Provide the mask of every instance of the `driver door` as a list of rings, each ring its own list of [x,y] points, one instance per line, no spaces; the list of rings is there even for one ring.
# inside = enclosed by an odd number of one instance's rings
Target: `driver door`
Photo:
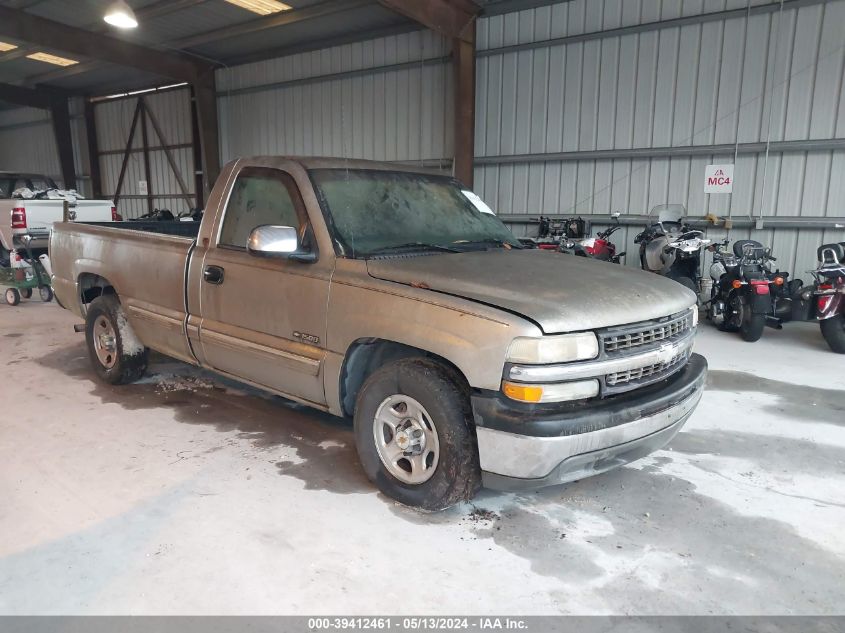
[[[293,226],[298,230],[300,250],[316,249],[306,208],[294,177],[282,169],[260,166],[248,166],[241,169],[234,180],[217,234],[202,258],[199,337],[205,364],[218,371],[308,403],[322,405],[326,402],[322,378],[325,355],[325,333],[330,274],[330,257],[307,264],[284,257],[258,257],[247,252],[246,244],[252,229],[261,225]]]

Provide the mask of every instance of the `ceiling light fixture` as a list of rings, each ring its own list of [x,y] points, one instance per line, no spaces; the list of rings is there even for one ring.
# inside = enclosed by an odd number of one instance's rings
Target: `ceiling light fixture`
[[[229,3],[248,10],[260,15],[268,15],[279,12],[291,10],[291,6],[276,0],[225,0]]]
[[[32,54],[26,55],[27,58],[59,66],[70,66],[78,63],[78,61],[42,52],[38,52]]]
[[[123,0],[117,0],[109,6],[103,18],[105,22],[117,28],[124,29],[130,29],[138,27],[138,21],[131,7]]]
[[[4,42],[0,42],[0,52],[7,52],[18,48],[18,46],[13,44]]]

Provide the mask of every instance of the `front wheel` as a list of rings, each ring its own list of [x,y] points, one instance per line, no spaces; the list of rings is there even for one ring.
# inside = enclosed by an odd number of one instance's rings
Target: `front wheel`
[[[86,340],[92,365],[98,376],[105,382],[112,384],[124,384],[134,382],[143,376],[147,366],[148,351],[137,338],[127,320],[121,304],[115,295],[103,295],[94,299],[89,305],[86,317]]]
[[[8,288],[5,293],[5,299],[7,303],[11,306],[16,306],[20,303],[21,299],[21,295],[19,291],[15,288]]]
[[[821,321],[820,326],[822,334],[832,351],[836,353],[845,354],[845,315],[841,314]]]
[[[435,361],[423,357],[395,361],[380,368],[367,378],[357,397],[354,418],[355,441],[361,464],[368,478],[386,495],[406,505],[429,511],[439,511],[474,496],[482,483],[468,390],[457,372]]]
[[[42,301],[46,303],[47,302],[51,302],[53,298],[53,293],[52,289],[48,286],[43,286],[39,288],[39,295]]]
[[[27,288],[23,290],[21,294],[24,299],[29,299],[32,297],[32,293],[33,293],[31,288]]]
[[[740,328],[740,334],[743,339],[748,342],[757,342],[762,336],[766,321],[766,317],[762,314],[750,313],[742,321]],[[747,305],[745,309],[749,309]]]

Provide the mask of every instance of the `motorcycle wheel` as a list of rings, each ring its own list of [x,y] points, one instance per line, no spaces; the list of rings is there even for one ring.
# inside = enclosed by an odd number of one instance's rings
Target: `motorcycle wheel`
[[[766,321],[765,315],[759,314],[751,313],[747,315],[743,315],[743,319],[740,328],[740,334],[743,340],[747,342],[757,342],[762,336]]]
[[[822,334],[832,351],[836,353],[845,354],[845,315],[841,314],[821,321],[820,324]]]

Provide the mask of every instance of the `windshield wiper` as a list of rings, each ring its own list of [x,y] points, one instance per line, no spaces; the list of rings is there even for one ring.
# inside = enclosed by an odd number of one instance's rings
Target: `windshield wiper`
[[[383,247],[374,250],[371,254],[378,254],[392,251],[405,250],[433,250],[441,252],[447,252],[456,253],[460,252],[458,249],[436,244],[421,242],[410,242],[402,244]]]
[[[513,244],[507,241],[499,239],[491,238],[492,239],[468,240],[459,240],[452,243],[454,244],[467,245],[490,245],[502,247],[508,249],[522,249],[524,246],[517,244]]]

